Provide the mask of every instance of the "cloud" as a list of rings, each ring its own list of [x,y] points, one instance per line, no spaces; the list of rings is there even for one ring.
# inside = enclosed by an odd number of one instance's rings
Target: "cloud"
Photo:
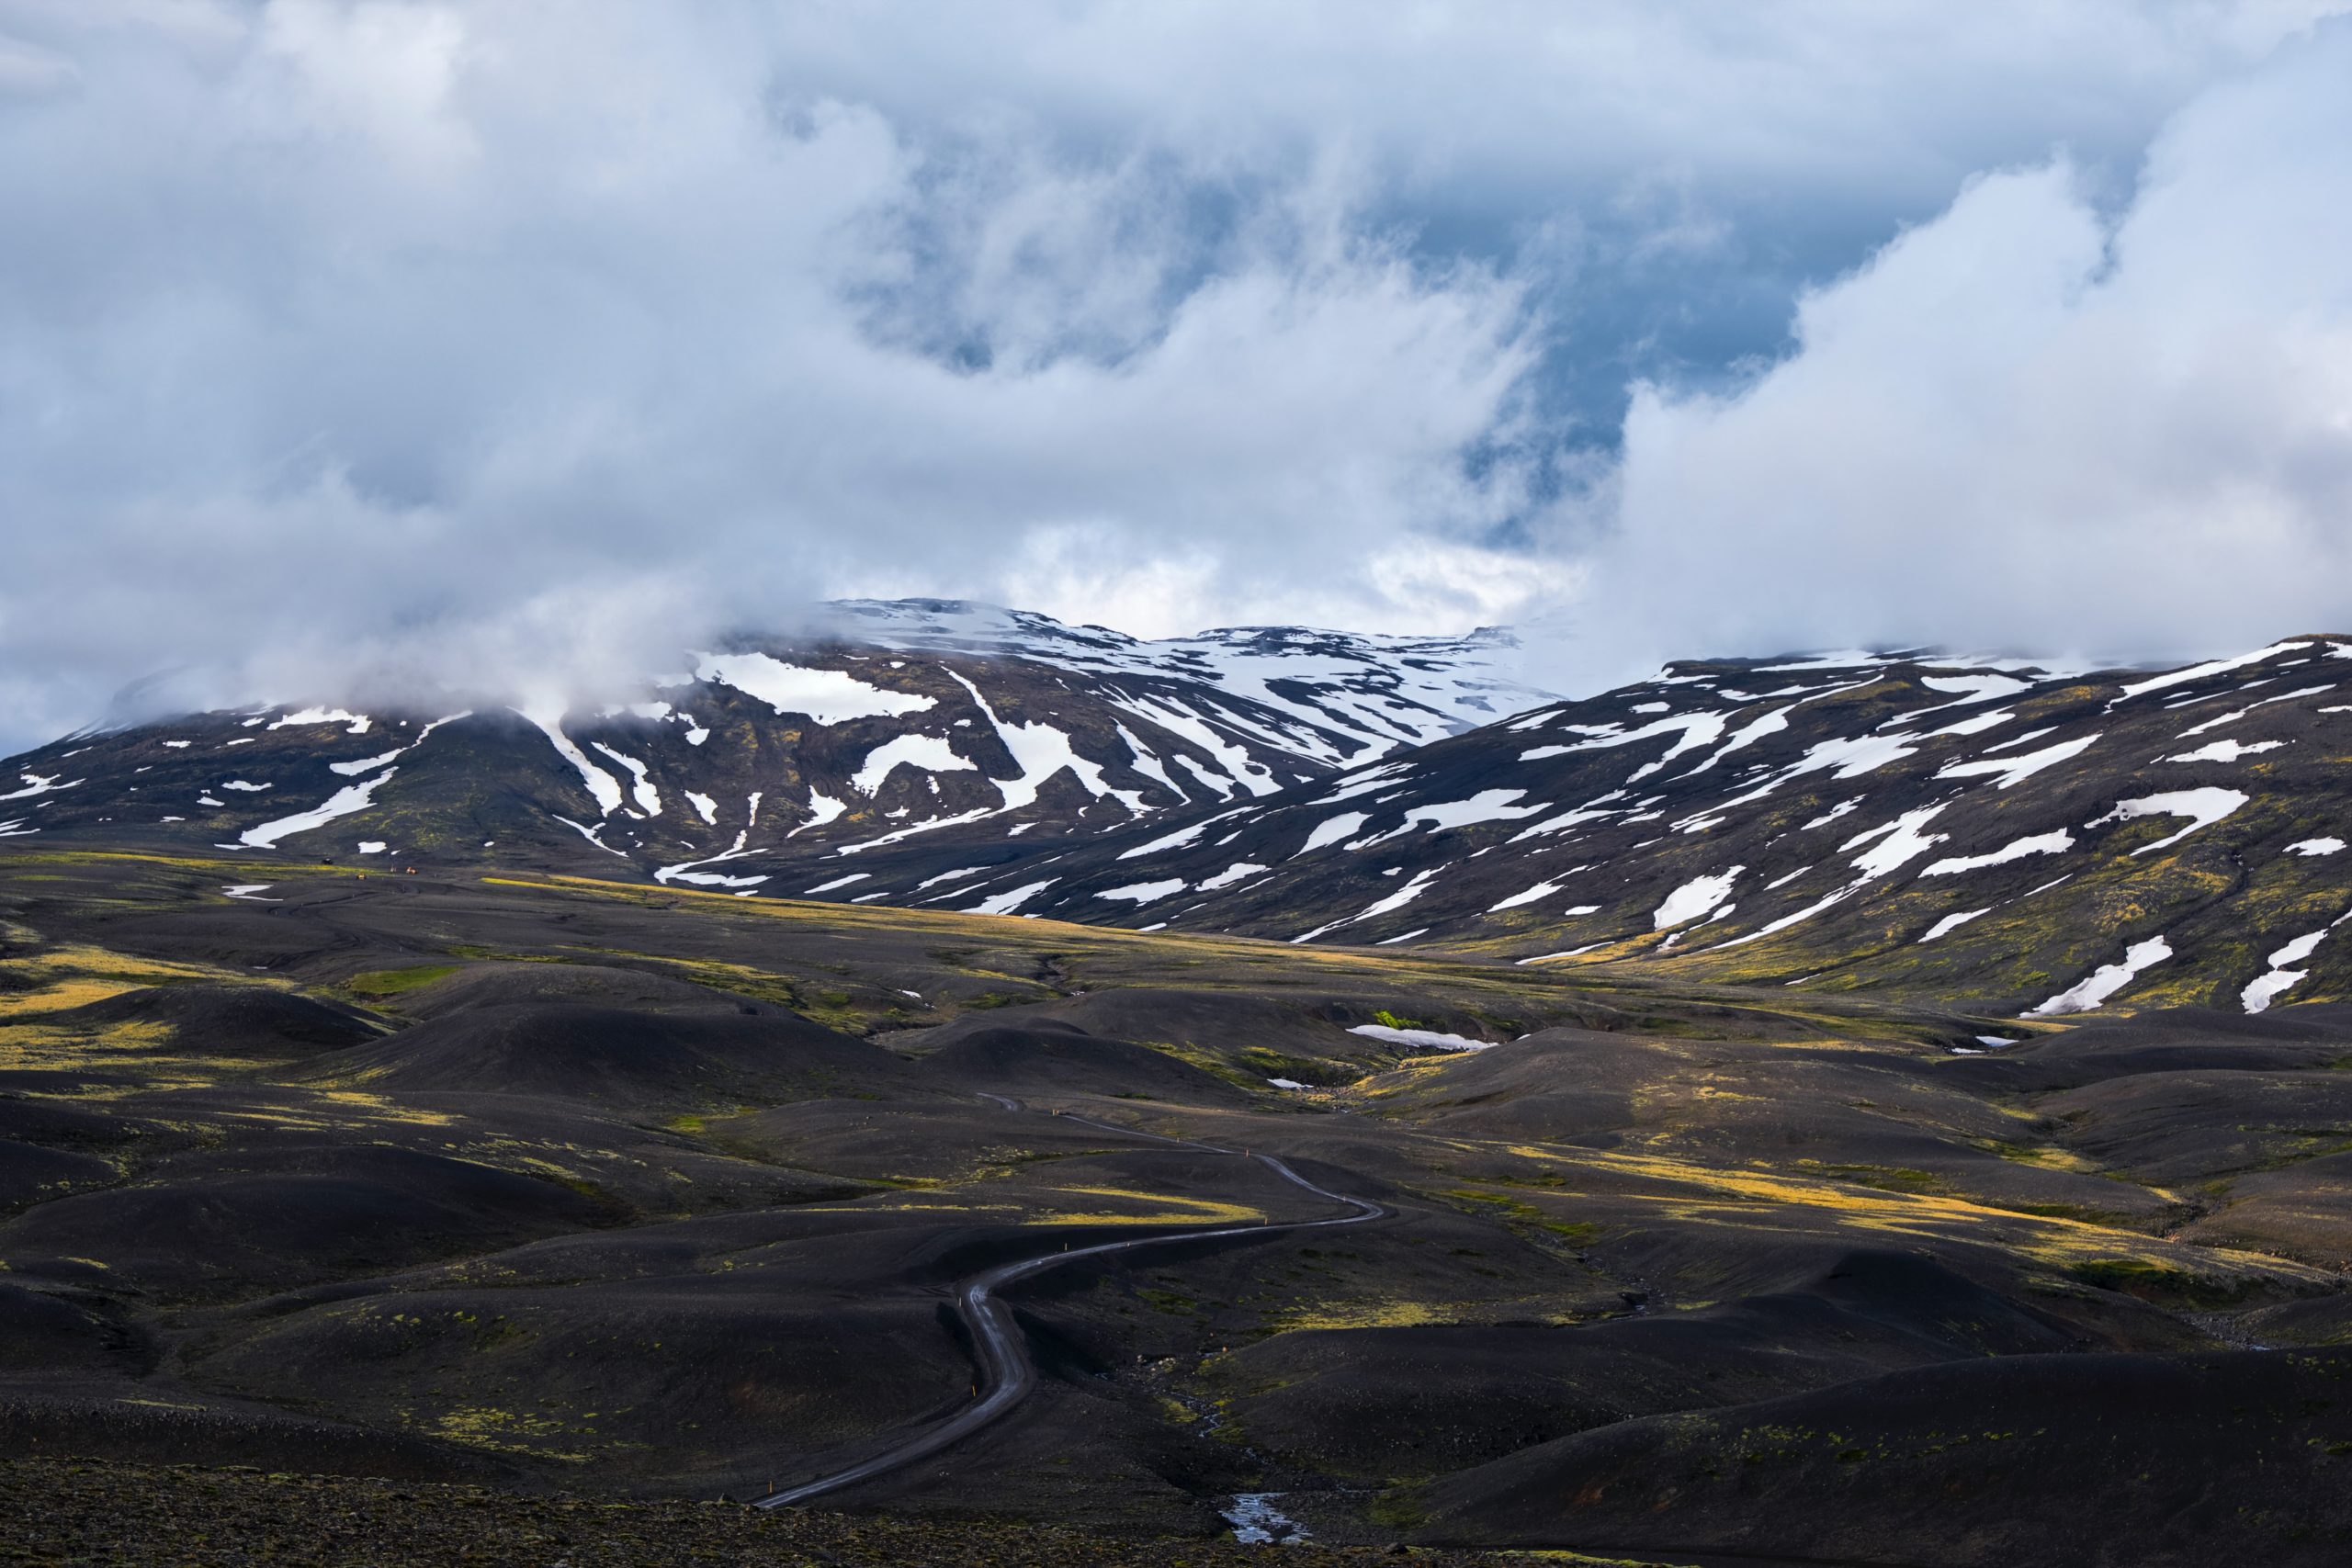
[[[0,504],[14,518],[0,626],[13,727],[26,733],[85,716],[105,690],[165,664],[200,664],[207,691],[301,690],[402,668],[422,680],[476,675],[490,649],[535,672],[608,638],[644,662],[726,626],[777,626],[821,594],[894,586],[1086,607],[1118,562],[1121,615],[1173,628],[1247,603],[1276,610],[1310,570],[1317,603],[1346,617],[1384,602],[1369,557],[1409,539],[1476,536],[1515,499],[1506,471],[1466,475],[1461,453],[1501,428],[1531,362],[1521,288],[1475,259],[1429,263],[1353,221],[1351,194],[1318,167],[1262,186],[1230,214],[1206,259],[1174,183],[1066,165],[1027,135],[979,152],[924,150],[874,107],[826,98],[780,109],[761,53],[612,7],[576,28],[524,7],[527,26],[481,28],[466,9],[275,4],[234,49],[187,51],[142,29],[88,39],[82,92],[19,106],[0,130],[0,192],[24,221],[0,268],[0,385],[21,415],[0,427]],[[35,154],[85,131],[95,143],[68,167]]]
[[[1690,444],[1771,478],[1763,416],[1836,341],[1872,363],[1900,335],[1849,298],[1948,230],[2001,222],[2044,257],[1981,280],[2023,354],[2041,294],[2105,288],[2108,202],[2167,114],[2329,6],[1912,6],[1831,0],[1759,10],[1624,3],[1418,10],[1317,5],[1074,6],[651,6],[610,0],[0,0],[0,750],[89,720],[119,686],[167,670],[175,692],[243,695],[565,670],[588,687],[725,626],[784,625],[828,594],[917,592],[995,598],[1153,632],[1255,619],[1447,629],[1610,597],[1675,636],[1787,638],[1846,620],[1834,595],[1799,593],[1780,619],[1722,604],[1702,567],[1683,586],[1641,581],[1644,562],[1712,549],[1738,491],[1661,479],[1656,453]],[[1800,354],[1737,392],[1738,367],[1781,344],[1790,300],[1912,220],[1923,224],[1863,276],[1810,299]],[[1928,223],[1971,171],[2043,159],[2063,141],[2076,174],[1996,175]],[[1856,497],[1896,486],[1900,429],[1848,486]],[[2197,442],[2143,430],[2143,457],[2188,465]],[[2195,431],[2241,461],[2255,416]],[[1629,379],[1679,387],[1639,401],[1613,467]],[[2322,430],[2272,464],[2325,468]],[[1996,344],[1913,343],[1920,365]],[[2302,398],[2246,366],[2261,399]],[[2005,396],[1999,361],[1968,374]]]
[[[2136,657],[2178,654],[2352,625],[2352,29],[2340,27],[2197,97],[2161,130],[2129,204],[2103,215],[2065,159],[1977,178],[1948,209],[1800,305],[1793,353],[1730,395],[1638,394],[1626,424],[1613,542],[1596,564],[1595,638],[1635,638],[1645,651],[1923,642]]]

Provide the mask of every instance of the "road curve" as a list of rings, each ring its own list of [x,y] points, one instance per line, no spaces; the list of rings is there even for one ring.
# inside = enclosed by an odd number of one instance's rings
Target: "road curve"
[[[1357,1224],[1383,1217],[1388,1212],[1376,1202],[1335,1192],[1303,1177],[1279,1157],[1120,1127],[1066,1113],[1062,1119],[1116,1134],[1213,1153],[1245,1155],[1306,1191],[1348,1207],[1350,1213],[1315,1220],[1185,1229],[1103,1243],[996,1266],[959,1282],[956,1304],[972,1334],[980,1364],[980,1397],[956,1415],[854,1466],[759,1497],[751,1506],[765,1509],[786,1506],[897,1470],[944,1450],[996,1420],[1026,1397],[1035,1385],[1035,1372],[1011,1308],[997,1293],[1020,1280],[1076,1261],[1158,1246],[1231,1236],[1253,1236]],[[1016,1111],[1023,1108],[1018,1100],[986,1093],[982,1097]]]

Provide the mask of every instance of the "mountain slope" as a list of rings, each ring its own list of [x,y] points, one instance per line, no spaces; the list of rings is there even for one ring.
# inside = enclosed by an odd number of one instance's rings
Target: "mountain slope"
[[[1525,964],[1640,963],[1675,976],[1826,988],[1887,987],[2041,1019],[2111,1005],[2199,1004],[2239,1012],[2352,994],[2352,953],[2333,932],[2350,908],[2352,644],[2311,636],[2169,671],[2075,671],[1917,653],[1678,663],[1650,680],[1577,702],[1549,701],[1497,677],[1504,634],[1438,643],[1268,628],[1151,644],[1016,612],[919,600],[837,605],[842,635],[828,642],[744,642],[694,655],[644,703],[587,714],[492,709],[422,719],[318,709],[206,716],[61,742],[9,764],[18,784],[0,795],[0,833],[58,840],[237,846],[251,853],[477,861],[629,875],[737,893],[915,905],[1329,943],[1424,943]]]
[[[2352,904],[2346,765],[2352,744],[2352,645],[2314,637],[2172,671],[2087,674],[1909,655],[1677,664],[1649,682],[1540,710],[1165,830],[1107,834],[1060,859],[1047,882],[1023,866],[973,888],[1035,915],[1329,942],[1436,942],[1530,963],[1641,959],[1679,974],[1838,987],[1886,985],[2051,1017],[2125,998],[2245,1009],[2342,993],[2352,981],[2352,952],[2328,934]]]
[[[503,861],[613,869],[608,855],[670,881],[773,892],[799,890],[790,868],[910,843],[965,864],[1027,832],[1090,831],[1198,807],[1258,797],[1541,700],[1494,672],[1510,640],[1492,631],[1456,640],[1379,638],[1286,628],[1236,629],[1158,644],[1023,614],[934,600],[837,605],[837,637],[744,640],[682,656],[684,673],[648,679],[641,700],[584,713],[492,699],[451,700],[424,713],[361,713],[326,704],[207,715],[68,739],[6,763],[0,835],[170,841],[333,855],[447,858],[493,852]]]

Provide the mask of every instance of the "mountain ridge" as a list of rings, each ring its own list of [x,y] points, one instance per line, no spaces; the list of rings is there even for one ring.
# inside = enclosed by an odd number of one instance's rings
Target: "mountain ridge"
[[[1922,650],[1673,662],[1648,680],[1568,700],[1508,680],[1510,633],[1490,627],[1460,638],[1378,638],[1292,627],[1233,628],[1154,642],[962,601],[844,601],[829,640],[741,639],[696,654],[649,700],[579,714],[544,708],[374,717],[325,705],[201,716],[71,739],[6,763],[22,782],[0,795],[0,835],[51,842],[114,839],[278,853],[523,864],[754,896],[902,904],[1317,943],[1423,944],[1511,964],[1637,964],[1691,979],[1941,993],[2028,1020],[2150,1001],[2246,1010],[2346,994],[2352,969],[2333,941],[2352,804],[2342,797],[2352,641],[2313,633],[2175,669],[2095,671]]]

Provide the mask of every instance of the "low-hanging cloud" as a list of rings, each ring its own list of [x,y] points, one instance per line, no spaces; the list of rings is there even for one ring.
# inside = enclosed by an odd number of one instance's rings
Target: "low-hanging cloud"
[[[2288,63],[2185,111],[2120,228],[2096,215],[2168,113],[2333,7],[2318,1],[2181,14],[2109,0],[1960,8],[1821,0],[1742,19],[1711,6],[1490,6],[1441,20],[1353,6],[858,8],[529,0],[0,0],[0,750],[94,718],[118,687],[164,671],[151,704],[498,681],[537,698],[602,689],[726,626],[786,626],[831,594],[924,592],[992,598],[1148,634],[1261,619],[1435,630],[1555,609],[1589,635],[1546,677],[1580,681],[1627,656],[1873,636],[2048,643],[2098,591],[2019,592],[2007,616],[1962,615],[1928,541],[1975,528],[1928,471],[2044,433],[2013,483],[2047,513],[2064,481],[2109,519],[2172,494],[2171,514],[2232,528],[2162,476],[2192,468],[2253,518],[2241,475],[2267,420],[2252,393],[2305,416],[2263,459],[2310,494],[2325,465],[2324,351],[2308,344],[2291,386],[2245,360],[2246,393],[2203,399],[2222,423],[2092,442],[2086,432],[1939,400],[2145,391],[2147,373],[2102,378],[2091,298],[2125,319],[2177,287],[2132,257],[2178,244],[2152,214],[2175,164],[2199,164],[2199,117],[2245,123],[2308,86]],[[1970,170],[2042,156],[2064,141],[2075,163],[1985,179],[1858,276],[1808,299],[1794,355],[1742,390],[1722,391],[1808,276],[1828,276],[1904,221],[1929,219]],[[1904,334],[1884,323],[1939,270],[1972,284],[1998,329]],[[2300,342],[2267,296],[2241,301],[2256,328],[2225,333],[2217,286],[2204,352]],[[1833,485],[1794,452],[1832,462],[1844,400],[1885,424]],[[1977,276],[1967,236],[1991,224],[2026,250]],[[2300,174],[2270,170],[2276,195],[2330,177],[2323,126]],[[1641,394],[1617,444],[1623,385],[1639,369],[1689,390]],[[2155,604],[2163,574],[2109,569],[2117,592]],[[1909,370],[1914,401],[1877,397],[1866,378]],[[2088,483],[2137,443],[2135,479]],[[1898,594],[1897,557],[1923,563],[1927,586]],[[2125,609],[2097,626],[2127,641],[2147,624]],[[2302,230],[2247,245],[2274,265]]]

